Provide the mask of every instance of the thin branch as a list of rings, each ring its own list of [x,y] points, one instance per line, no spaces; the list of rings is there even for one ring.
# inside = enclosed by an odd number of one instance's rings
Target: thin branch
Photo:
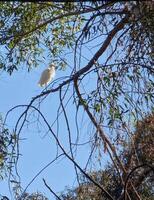
[[[45,185],[49,190],[58,200],[62,200],[51,188],[46,182],[44,178],[43,177],[43,181]]]
[[[100,57],[105,51],[109,45],[116,34],[124,27],[128,20],[129,16],[128,15],[122,19],[116,26],[116,27],[111,30],[108,35],[103,44],[86,66],[81,69],[78,71],[68,79],[66,80],[58,86],[56,88],[50,89],[46,91],[45,91],[38,95],[34,97],[30,103],[30,105],[37,99],[47,94],[56,92],[61,88],[67,84],[74,80],[85,73],[85,72],[89,71]]]
[[[124,200],[127,200],[127,192],[126,194],[128,182],[131,176],[137,169],[145,167],[149,167],[154,173],[154,166],[146,163],[143,164],[135,167],[131,170],[131,171],[127,176],[125,183],[124,190]]]
[[[53,19],[48,19],[48,20],[40,24],[34,28],[29,31],[26,32],[21,34],[22,33],[17,33],[17,37],[18,36],[20,37],[20,39],[25,36],[33,32],[34,32],[39,29],[47,25],[48,24],[53,22],[64,17],[67,17],[71,16],[84,14],[98,10],[98,9],[102,9],[109,5],[110,4],[105,4],[103,5],[102,5],[96,8],[90,8],[85,10],[81,10],[73,11],[68,13],[62,14],[58,16],[51,18]],[[14,36],[13,34],[12,36],[3,38],[3,40],[8,40],[13,38]]]
[[[117,161],[120,168],[123,172],[125,175],[126,173],[126,171],[123,165],[116,152],[115,148],[110,142],[106,136],[102,129],[99,125],[94,117],[91,112],[90,112],[88,107],[87,104],[82,104],[84,108],[87,113],[87,114],[92,122],[96,128],[96,129],[99,133],[100,136],[104,142],[105,148],[108,149],[107,145],[109,146],[113,154]],[[84,102],[81,95],[78,87],[77,80],[74,81],[74,86],[76,90],[77,95],[81,102]]]
[[[72,158],[74,161],[74,156],[72,147],[72,143],[71,132],[69,122],[65,108],[63,102],[64,97],[62,97],[62,92],[60,88],[60,95],[59,93],[60,99],[60,104],[61,104],[64,115],[64,116],[66,123],[68,134],[69,142],[69,146]],[[75,171],[77,178],[78,184],[80,184],[79,179],[79,178],[76,166],[74,164]]]
[[[28,188],[40,174],[46,169],[53,163],[56,161],[57,161],[57,159],[63,155],[65,155],[63,153],[61,154],[51,161],[40,170],[32,179],[27,185],[20,196],[21,199],[23,194],[24,196],[24,194]]]
[[[75,160],[70,157],[72,156],[69,156],[69,155],[65,150],[61,144],[59,140],[56,135],[51,128],[51,127],[45,117],[40,110],[33,106],[29,104],[30,105],[19,105],[15,107],[27,107],[27,108],[24,113],[26,112],[27,113],[30,107],[31,108],[32,108],[37,111],[42,118],[44,122],[47,126],[49,130],[52,134],[57,143],[61,150],[70,161],[81,171],[84,176],[88,179],[96,186],[104,193],[105,193],[107,197],[111,200],[115,200],[113,198],[103,186],[102,186],[92,178],[79,166]],[[20,130],[21,132],[21,129]]]

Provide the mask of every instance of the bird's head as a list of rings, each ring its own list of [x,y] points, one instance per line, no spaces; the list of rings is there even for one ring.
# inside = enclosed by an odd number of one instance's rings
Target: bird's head
[[[56,69],[55,66],[55,64],[53,63],[51,63],[48,68],[49,69],[54,69],[52,68]]]

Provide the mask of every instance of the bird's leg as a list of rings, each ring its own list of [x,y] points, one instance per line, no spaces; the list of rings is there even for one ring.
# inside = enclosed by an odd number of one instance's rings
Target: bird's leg
[[[46,83],[45,88],[44,90],[47,91],[47,85]]]

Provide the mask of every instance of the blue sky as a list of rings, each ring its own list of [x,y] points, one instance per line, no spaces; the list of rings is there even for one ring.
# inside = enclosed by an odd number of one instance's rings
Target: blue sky
[[[18,164],[18,171],[21,178],[21,185],[24,189],[40,170],[56,157],[57,151],[57,147],[53,137],[47,132],[47,128],[41,120],[39,123],[33,123],[24,128],[20,136],[22,140],[20,142],[20,151],[21,155]],[[40,64],[38,68],[34,68],[28,73],[25,66],[21,66],[21,68],[10,76],[5,72],[1,72],[0,77],[0,85],[2,97],[1,96],[0,112],[4,117],[8,110],[17,105],[25,104],[29,104],[30,100],[41,92],[43,90],[37,85],[41,72],[49,65],[49,60],[44,60],[44,64]],[[42,179],[45,178],[47,182],[56,193],[64,190],[66,186],[76,186],[77,182],[76,181],[73,165],[68,159],[63,157],[59,159],[40,174],[37,178],[28,188],[27,192],[31,193],[39,191],[45,194],[50,199],[54,199],[44,185]],[[59,97],[57,92],[48,96],[41,105],[41,110],[51,125],[55,120],[59,103]],[[79,113],[80,133],[80,142],[86,142],[89,138],[93,134],[94,130],[85,115],[83,115],[83,110]],[[59,121],[60,124],[59,137],[65,149],[69,150],[68,143],[68,134],[65,122],[63,116],[60,116]],[[84,169],[90,150],[90,145],[79,146],[78,154],[75,159]],[[67,105],[67,113],[69,117],[72,137],[76,138],[75,119],[74,121],[75,111],[72,101]],[[13,131],[16,121],[24,109],[16,109],[8,116],[7,124],[9,129]],[[83,56],[80,65],[80,67],[86,66],[88,59],[92,57],[96,51],[98,47],[90,50],[83,47],[82,52]],[[10,194],[8,186],[8,180],[0,182],[0,194],[10,197]],[[70,75],[71,70],[67,65],[67,69],[64,71],[57,70],[55,79]],[[85,82],[91,91],[95,79],[92,74]],[[67,59],[72,69],[73,67],[73,55],[68,55]],[[30,122],[35,121],[37,118],[36,112],[34,116],[33,114],[29,117]],[[71,88],[66,99],[69,99],[72,93],[72,89]],[[57,133],[57,126],[56,122],[52,129]],[[102,165],[98,167],[98,162],[94,162],[93,166],[102,168]],[[103,157],[103,164],[106,163],[106,157]],[[84,116],[84,124],[82,121],[82,116]],[[95,40],[95,44],[99,41]],[[104,55],[103,59],[105,59]]]
[[[62,153],[59,149],[57,151],[57,145],[54,138],[41,118],[39,117],[37,112],[30,110],[27,120],[28,120],[20,134],[20,155],[18,162],[18,171],[20,178],[22,188],[25,189],[27,186],[42,169],[58,155]],[[8,110],[17,105],[29,104],[32,98],[41,93],[42,89],[37,84],[43,70],[48,67],[49,61],[48,59],[45,60],[42,55],[43,63],[36,68],[32,69],[28,74],[26,66],[20,66],[20,70],[16,71],[10,76],[5,72],[1,72],[0,77],[1,98],[0,101],[0,114],[4,117]],[[54,198],[44,185],[42,178],[44,178],[52,189],[59,194],[59,192],[64,191],[66,186],[73,187],[77,186],[76,176],[72,162],[65,157],[62,156],[40,174],[30,185],[26,191],[30,193],[37,192],[41,192],[50,199],[54,199]],[[59,92],[55,93],[52,93],[45,98],[41,104],[40,110],[46,118],[49,124],[52,125],[56,118],[60,101],[59,100]],[[93,56],[106,37],[103,35],[82,47],[81,58],[77,64],[77,69],[84,67]],[[80,138],[79,143],[87,142],[95,134],[95,130],[84,112],[85,111],[81,108],[78,115],[78,121],[80,129],[79,134]],[[69,152],[69,136],[64,116],[60,114],[58,121],[51,128],[58,137],[66,152]],[[67,104],[67,114],[70,124],[72,139],[74,143],[76,142],[77,134],[75,119],[76,110],[75,105],[71,96],[73,91],[72,86],[70,86],[64,101],[65,104],[71,97],[71,101]],[[85,166],[90,153],[91,147],[89,144],[79,145],[77,153],[74,148],[75,159],[80,166],[84,169]],[[73,52],[67,56],[68,65],[66,70],[57,70],[55,79],[55,85],[59,85],[64,79],[58,79],[69,76],[74,66]],[[85,87],[86,94],[90,91],[97,88],[96,77],[96,73],[92,72],[84,77],[83,83]],[[12,132],[20,115],[24,110],[24,108],[18,108],[11,112],[8,117],[6,123],[10,131]],[[98,158],[97,156],[93,158],[92,169],[103,169],[103,167],[107,162],[108,157],[102,153],[100,156],[101,161],[101,165],[99,165]],[[0,194],[7,196],[12,200],[15,200],[10,195],[8,179],[0,182]],[[112,46],[109,47],[100,58],[100,63],[105,63],[107,57],[109,57],[113,50],[118,39],[112,39]],[[126,92],[130,89],[135,88],[129,80],[127,76],[124,82],[122,82],[126,88]],[[108,63],[117,58],[122,59],[124,51],[116,55],[112,55],[112,59]],[[114,130],[111,132],[107,132],[104,128],[110,139],[113,138]],[[120,102],[124,101],[123,97],[119,97]],[[105,119],[106,110],[104,108],[103,113]],[[118,47],[119,52],[124,48],[122,47]],[[147,111],[147,106],[142,111]],[[65,86],[62,91],[65,92],[66,88]],[[38,100],[34,105],[38,106]],[[137,95],[134,95],[134,99],[138,96],[138,92]],[[132,117],[129,122],[132,124]],[[111,69],[116,69],[116,65]],[[56,79],[60,81],[56,83]],[[85,16],[89,17],[87,13]],[[52,83],[51,85],[48,87],[52,87]],[[105,100],[106,95],[104,95]],[[128,116],[126,112],[126,117]]]
[[[27,127],[25,127],[20,135],[21,139],[20,144],[20,152],[22,155],[19,160],[18,165],[19,174],[21,178],[21,185],[24,189],[41,169],[54,159],[57,152],[57,147],[54,138],[47,132],[47,128],[41,120],[39,123],[32,123]],[[25,66],[21,66],[21,68],[10,76],[6,72],[2,72],[0,76],[0,83],[1,91],[3,95],[1,99],[0,111],[4,117],[8,110],[17,105],[25,104],[29,104],[30,100],[41,92],[42,90],[37,84],[41,73],[49,64],[49,59],[44,60],[44,64],[40,64],[38,67],[33,69],[28,73]],[[39,191],[45,194],[50,199],[51,195],[43,183],[42,178],[45,178],[47,182],[55,192],[60,192],[64,190],[66,186],[75,187],[77,183],[73,165],[68,159],[64,158],[60,159],[45,170],[36,179],[28,188],[27,192],[31,193]],[[51,125],[56,117],[59,104],[59,93],[53,93],[46,98],[41,105],[41,110]],[[80,128],[80,143],[89,141],[89,139],[95,132],[87,117],[84,113],[83,109],[80,109],[78,116]],[[78,146],[78,152],[75,159],[81,166],[83,169],[85,167],[91,148],[89,144],[85,145]],[[64,117],[61,115],[59,119],[60,126],[59,131],[59,138],[68,153],[69,150],[68,139],[68,133]],[[69,118],[72,136],[75,142],[77,132],[75,126],[75,106],[72,99],[67,106],[67,114]],[[78,69],[85,66],[91,57],[92,57],[99,47],[98,46],[90,50],[86,47],[83,47],[81,54],[82,58],[79,64]],[[70,75],[73,64],[73,53],[67,56],[68,65],[66,71],[57,70],[55,80]],[[13,131],[16,121],[24,109],[16,109],[8,116],[7,124],[9,129]],[[95,74],[91,73],[85,80],[86,90],[91,90],[95,88],[96,84]],[[0,194],[10,196],[8,188],[8,180],[4,182],[0,182]],[[107,157],[103,154],[101,166],[96,157],[92,163],[94,168],[102,168],[106,163]],[[35,114],[30,116],[29,121],[32,122],[37,120],[36,112]],[[70,87],[65,103],[69,99],[72,94],[72,88]],[[53,127],[54,132],[57,133],[57,124],[55,123]],[[97,41],[100,45],[100,39],[96,39],[92,45],[96,45]],[[106,60],[105,57],[109,53],[105,53],[102,59]],[[60,80],[57,84],[61,83],[64,80]],[[63,90],[67,89],[64,86]]]
[[[52,160],[54,159],[57,152],[57,150],[54,139],[47,133],[47,129],[44,124],[43,126],[34,123],[28,127],[25,127],[21,134],[22,141],[20,143],[20,152],[22,155],[19,160],[18,164],[19,174],[21,178],[22,187],[25,188],[27,185],[40,170]],[[10,76],[5,72],[1,73],[0,79],[1,95],[2,93],[0,108],[1,114],[4,116],[9,109],[17,105],[22,104],[28,104],[33,97],[40,93],[42,89],[38,87],[37,83],[39,79],[41,72],[47,67],[42,64],[39,67],[34,69],[28,73],[25,68],[19,70],[15,72]],[[70,186],[76,185],[74,169],[72,163],[66,159],[61,158],[52,165],[47,168],[30,186],[27,191],[31,192],[35,192],[39,191],[45,194],[50,197],[51,195],[43,184],[42,178],[45,178],[47,182],[51,187],[54,191],[59,192],[64,190],[66,186]],[[42,104],[41,109],[51,124],[55,120],[56,114],[56,108],[58,105],[58,98],[57,94],[50,94],[45,100]],[[90,150],[89,145],[84,145],[86,146],[80,148],[80,152],[76,158],[83,168],[84,167],[87,159],[87,156]],[[21,113],[22,109],[17,109],[10,114],[6,123],[11,130],[13,130],[15,123],[17,119]],[[60,134],[60,138],[64,146],[68,149],[68,138],[65,124],[64,124],[62,116],[60,118],[61,127]],[[0,193],[3,195],[10,196],[8,188],[8,184],[7,180],[0,182]],[[68,75],[69,71],[70,70],[62,71],[57,70],[55,79]],[[71,120],[73,113],[73,105],[70,104],[68,108],[68,115]],[[82,132],[88,130],[89,124],[82,125],[85,129],[80,131]],[[81,137],[81,141],[85,141],[87,137],[84,133]],[[30,120],[35,119],[35,116],[31,116]],[[73,128],[74,123],[72,120],[71,125]],[[53,128],[56,133],[56,128],[53,127]]]
[[[1,91],[3,95],[1,99],[1,107],[0,109],[3,116],[5,115],[8,110],[16,105],[21,104],[27,104],[30,102],[31,98],[40,93],[41,91],[37,84],[40,75],[43,67],[41,67],[33,70],[29,73],[24,70],[20,70],[16,72],[11,76],[5,73],[6,72],[2,73],[0,79]],[[24,182],[23,187],[27,186],[26,185],[40,169],[50,161],[54,155],[54,147],[52,150],[52,143],[51,138],[49,141],[49,136],[46,136],[43,140],[41,134],[37,133],[37,130],[33,129],[31,126],[29,131],[23,132],[21,137],[27,138],[21,142],[21,152],[23,155],[19,161],[19,168]],[[7,122],[10,129],[12,129],[16,120],[19,115],[18,109],[10,115]],[[59,178],[55,177],[52,178],[52,182],[59,185],[60,188],[63,189],[62,185],[63,181],[64,183],[63,176],[59,176],[63,179],[59,183]],[[7,192],[8,185],[4,186],[4,182],[1,182],[0,193],[5,194],[5,189]],[[56,172],[57,170],[59,175],[61,170],[57,169],[57,166],[49,169]],[[35,185],[37,185],[38,179],[33,186],[33,190],[36,191],[40,189]],[[69,177],[69,171],[65,170],[67,177]],[[54,121],[54,116],[50,118]],[[42,147],[40,150],[40,145]],[[48,115],[50,116],[50,112]]]
[[[1,76],[0,83],[1,87],[1,91],[3,95],[3,98],[1,98],[1,111],[2,115],[6,115],[4,114],[11,108],[16,105],[21,104],[28,104],[32,97],[38,94],[41,90],[38,86],[37,84],[42,68],[32,70],[29,74],[25,70],[21,70],[16,72],[11,76],[10,76],[4,72]],[[45,164],[51,160],[52,156],[52,149],[49,150],[50,144],[48,137],[44,138],[46,139],[41,139],[37,133],[37,131],[32,131],[31,129],[30,133],[25,133],[28,135],[26,136],[25,137],[23,132],[23,137],[28,139],[22,141],[21,144],[21,151],[23,155],[20,162],[20,168],[21,174],[22,174],[24,170],[24,177],[23,175],[25,185],[24,186],[28,183],[38,170],[40,170],[44,163],[46,163]],[[11,129],[13,127],[17,112],[15,111],[8,122]],[[2,181],[1,192],[2,193],[6,195],[3,189],[4,186]],[[40,144],[43,148],[39,151]],[[10,126],[10,120],[12,120],[13,118],[13,121]],[[34,190],[38,190],[34,186]],[[6,183],[6,188],[8,188],[8,186]],[[56,182],[57,178],[55,178]]]

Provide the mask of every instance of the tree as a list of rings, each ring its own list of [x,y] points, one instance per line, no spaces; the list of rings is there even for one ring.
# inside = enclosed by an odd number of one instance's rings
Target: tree
[[[3,179],[4,179],[7,174],[8,169],[9,171],[10,164],[14,164],[14,162],[16,155],[14,151],[13,151],[15,143],[16,143],[15,140],[16,140],[15,135],[11,134],[10,133],[8,129],[3,126],[3,120],[1,116],[0,121],[0,178]],[[11,161],[10,158],[10,154],[11,156]]]
[[[136,190],[139,194],[141,199],[148,200],[153,200],[153,191],[152,186],[154,169],[150,163],[153,163],[154,158],[152,152],[153,151],[152,146],[153,141],[149,139],[152,135],[154,126],[153,120],[154,114],[152,114],[141,121],[137,122],[137,126],[133,138],[134,144],[132,141],[128,141],[127,145],[127,148],[123,149],[123,152],[121,152],[121,160],[125,163],[125,167],[128,172],[127,180],[129,184],[127,184],[127,188],[125,188],[126,193],[129,195],[129,199],[136,199],[136,196],[133,194],[130,182],[133,182],[133,184],[136,188]],[[120,177],[112,163],[110,164],[103,170],[90,172],[90,176],[94,178],[100,185],[104,185],[110,193],[114,199],[124,199],[124,191],[123,184],[121,181]],[[72,190],[68,189],[61,194],[61,198],[64,200],[89,199],[96,199],[94,200],[106,199],[102,191],[89,181],[85,177],[81,175],[81,182],[82,182],[80,186]],[[145,159],[145,153],[147,157]],[[144,144],[143,141],[143,137],[144,139]],[[142,137],[141,135],[142,132]]]
[[[16,156],[15,167],[20,156],[20,135],[26,125],[30,124],[31,118],[31,113],[37,114],[37,121],[45,124],[50,134],[52,135],[59,150],[65,157],[73,163],[79,187],[83,188],[78,175],[79,171],[88,181],[88,189],[90,184],[101,192],[106,199],[113,199],[117,198],[115,193],[109,187],[108,182],[112,181],[115,183],[114,178],[120,180],[120,191],[123,189],[127,193],[120,193],[119,199],[125,197],[130,200],[133,199],[141,199],[140,192],[136,187],[136,183],[139,187],[144,179],[134,176],[134,180],[127,185],[127,179],[131,171],[143,165],[152,165],[151,157],[153,150],[150,138],[153,131],[149,126],[143,129],[147,120],[153,121],[151,117],[145,117],[153,111],[154,94],[153,41],[153,25],[154,20],[153,15],[154,5],[153,1],[116,1],[74,2],[40,2],[36,3],[6,2],[0,4],[1,17],[0,30],[0,44],[4,51],[1,55],[0,64],[2,70],[6,71],[11,75],[23,65],[30,71],[44,60],[48,59],[56,64],[59,70],[69,70],[69,76],[56,80],[38,95],[32,98],[28,105],[18,105],[11,109],[7,114],[4,121],[4,125],[10,113],[15,112],[18,107],[23,109],[15,125],[11,138],[15,138],[12,149]],[[62,139],[58,136],[60,132],[55,132],[41,109],[41,105],[46,102],[44,100],[47,96],[59,94],[57,112],[55,117],[57,124],[56,130],[62,130],[58,120],[63,120],[62,131],[67,133],[68,139],[68,145],[63,145]],[[99,158],[96,163],[103,162],[104,155],[108,155],[113,168],[116,175],[108,179],[107,183],[97,180],[97,174],[93,177],[92,173],[87,173],[87,168],[91,166],[95,157]],[[86,120],[91,126],[87,132],[86,139],[91,146],[91,151],[87,156],[87,161],[85,169],[79,165],[74,152],[79,152],[79,143],[86,143],[81,137],[85,130],[79,131]],[[144,146],[147,142],[150,146],[150,149],[145,151]],[[150,173],[148,168],[145,174],[140,170],[141,175],[148,175]],[[12,169],[13,165],[9,169],[10,174],[15,173]],[[134,131],[134,126],[138,121],[136,133]],[[58,198],[49,186],[49,190]],[[144,155],[139,150],[144,149]],[[70,114],[70,107],[74,111]],[[19,196],[27,191],[23,190]],[[56,161],[61,154],[55,157]],[[109,174],[108,169],[104,176]],[[140,190],[145,189],[140,186]]]

